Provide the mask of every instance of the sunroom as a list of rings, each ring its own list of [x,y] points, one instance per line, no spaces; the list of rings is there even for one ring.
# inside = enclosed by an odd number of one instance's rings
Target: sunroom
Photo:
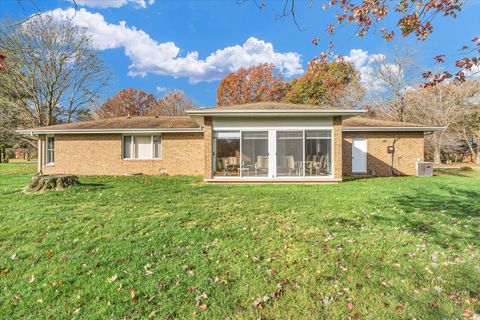
[[[339,181],[341,177],[341,167],[341,127],[342,117],[356,115],[364,111],[354,110],[334,110],[317,106],[270,103],[256,103],[247,105],[197,109],[188,111],[190,115],[204,126],[206,151],[207,162],[205,175],[207,181],[299,181]],[[336,138],[340,143],[335,144]]]

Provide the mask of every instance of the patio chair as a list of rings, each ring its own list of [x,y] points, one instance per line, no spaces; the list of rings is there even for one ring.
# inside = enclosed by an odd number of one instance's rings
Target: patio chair
[[[320,158],[318,162],[314,162],[313,166],[314,166],[315,175],[326,175],[326,156],[322,155]]]
[[[256,177],[258,173],[267,173],[268,175],[268,156],[257,156],[257,161],[255,164],[255,175]]]
[[[285,156],[286,164],[286,168],[289,176],[292,175],[290,174],[296,170],[295,164],[295,161],[294,156],[289,155],[291,156]]]

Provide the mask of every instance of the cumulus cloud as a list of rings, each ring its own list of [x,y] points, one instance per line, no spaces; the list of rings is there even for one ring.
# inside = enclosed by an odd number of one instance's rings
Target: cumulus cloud
[[[122,48],[131,61],[129,76],[143,76],[150,74],[178,77],[187,77],[192,83],[222,79],[228,72],[237,70],[242,67],[247,67],[263,63],[272,63],[287,76],[291,76],[302,73],[301,58],[300,54],[293,52],[282,53],[275,51],[272,44],[252,37],[248,39],[241,45],[237,45],[220,49],[212,53],[204,59],[199,58],[199,54],[196,50],[180,56],[180,48],[173,42],[167,42],[159,43],[143,31],[134,27],[127,26],[126,22],[122,21],[116,24],[106,22],[103,16],[98,13],[92,13],[82,8],[75,15],[73,9],[56,9],[48,13],[57,18],[68,18],[76,25],[84,28],[91,35],[94,48],[101,50]]]
[[[376,77],[375,72],[375,68],[377,63],[387,58],[382,54],[369,54],[368,52],[361,49],[352,49],[349,55],[344,56],[344,60],[353,64],[360,74],[361,78],[361,83],[366,90],[372,92],[384,92],[385,90],[384,82]],[[388,66],[389,67],[394,68],[394,65]]]
[[[76,0],[76,3],[81,6],[93,7],[98,8],[118,8],[123,6],[129,3],[133,3],[136,7],[145,8],[149,5],[153,4],[156,0]]]
[[[159,93],[162,93],[167,91],[168,89],[165,87],[161,86],[157,86],[156,89]]]

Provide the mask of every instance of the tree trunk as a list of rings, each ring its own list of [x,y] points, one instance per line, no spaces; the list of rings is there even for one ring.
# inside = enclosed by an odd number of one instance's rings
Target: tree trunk
[[[75,185],[79,183],[78,177],[73,175],[39,175],[33,177],[30,183],[24,188],[23,192],[41,192],[49,190],[62,190],[67,188],[70,186]]]
[[[440,146],[436,145],[434,148],[434,163],[437,164],[441,164],[441,150]]]

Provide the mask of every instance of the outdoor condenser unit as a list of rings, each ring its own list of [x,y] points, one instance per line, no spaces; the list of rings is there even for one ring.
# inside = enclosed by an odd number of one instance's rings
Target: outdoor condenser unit
[[[433,163],[431,162],[423,162],[417,161],[416,164],[416,172],[417,176],[433,176]]]

